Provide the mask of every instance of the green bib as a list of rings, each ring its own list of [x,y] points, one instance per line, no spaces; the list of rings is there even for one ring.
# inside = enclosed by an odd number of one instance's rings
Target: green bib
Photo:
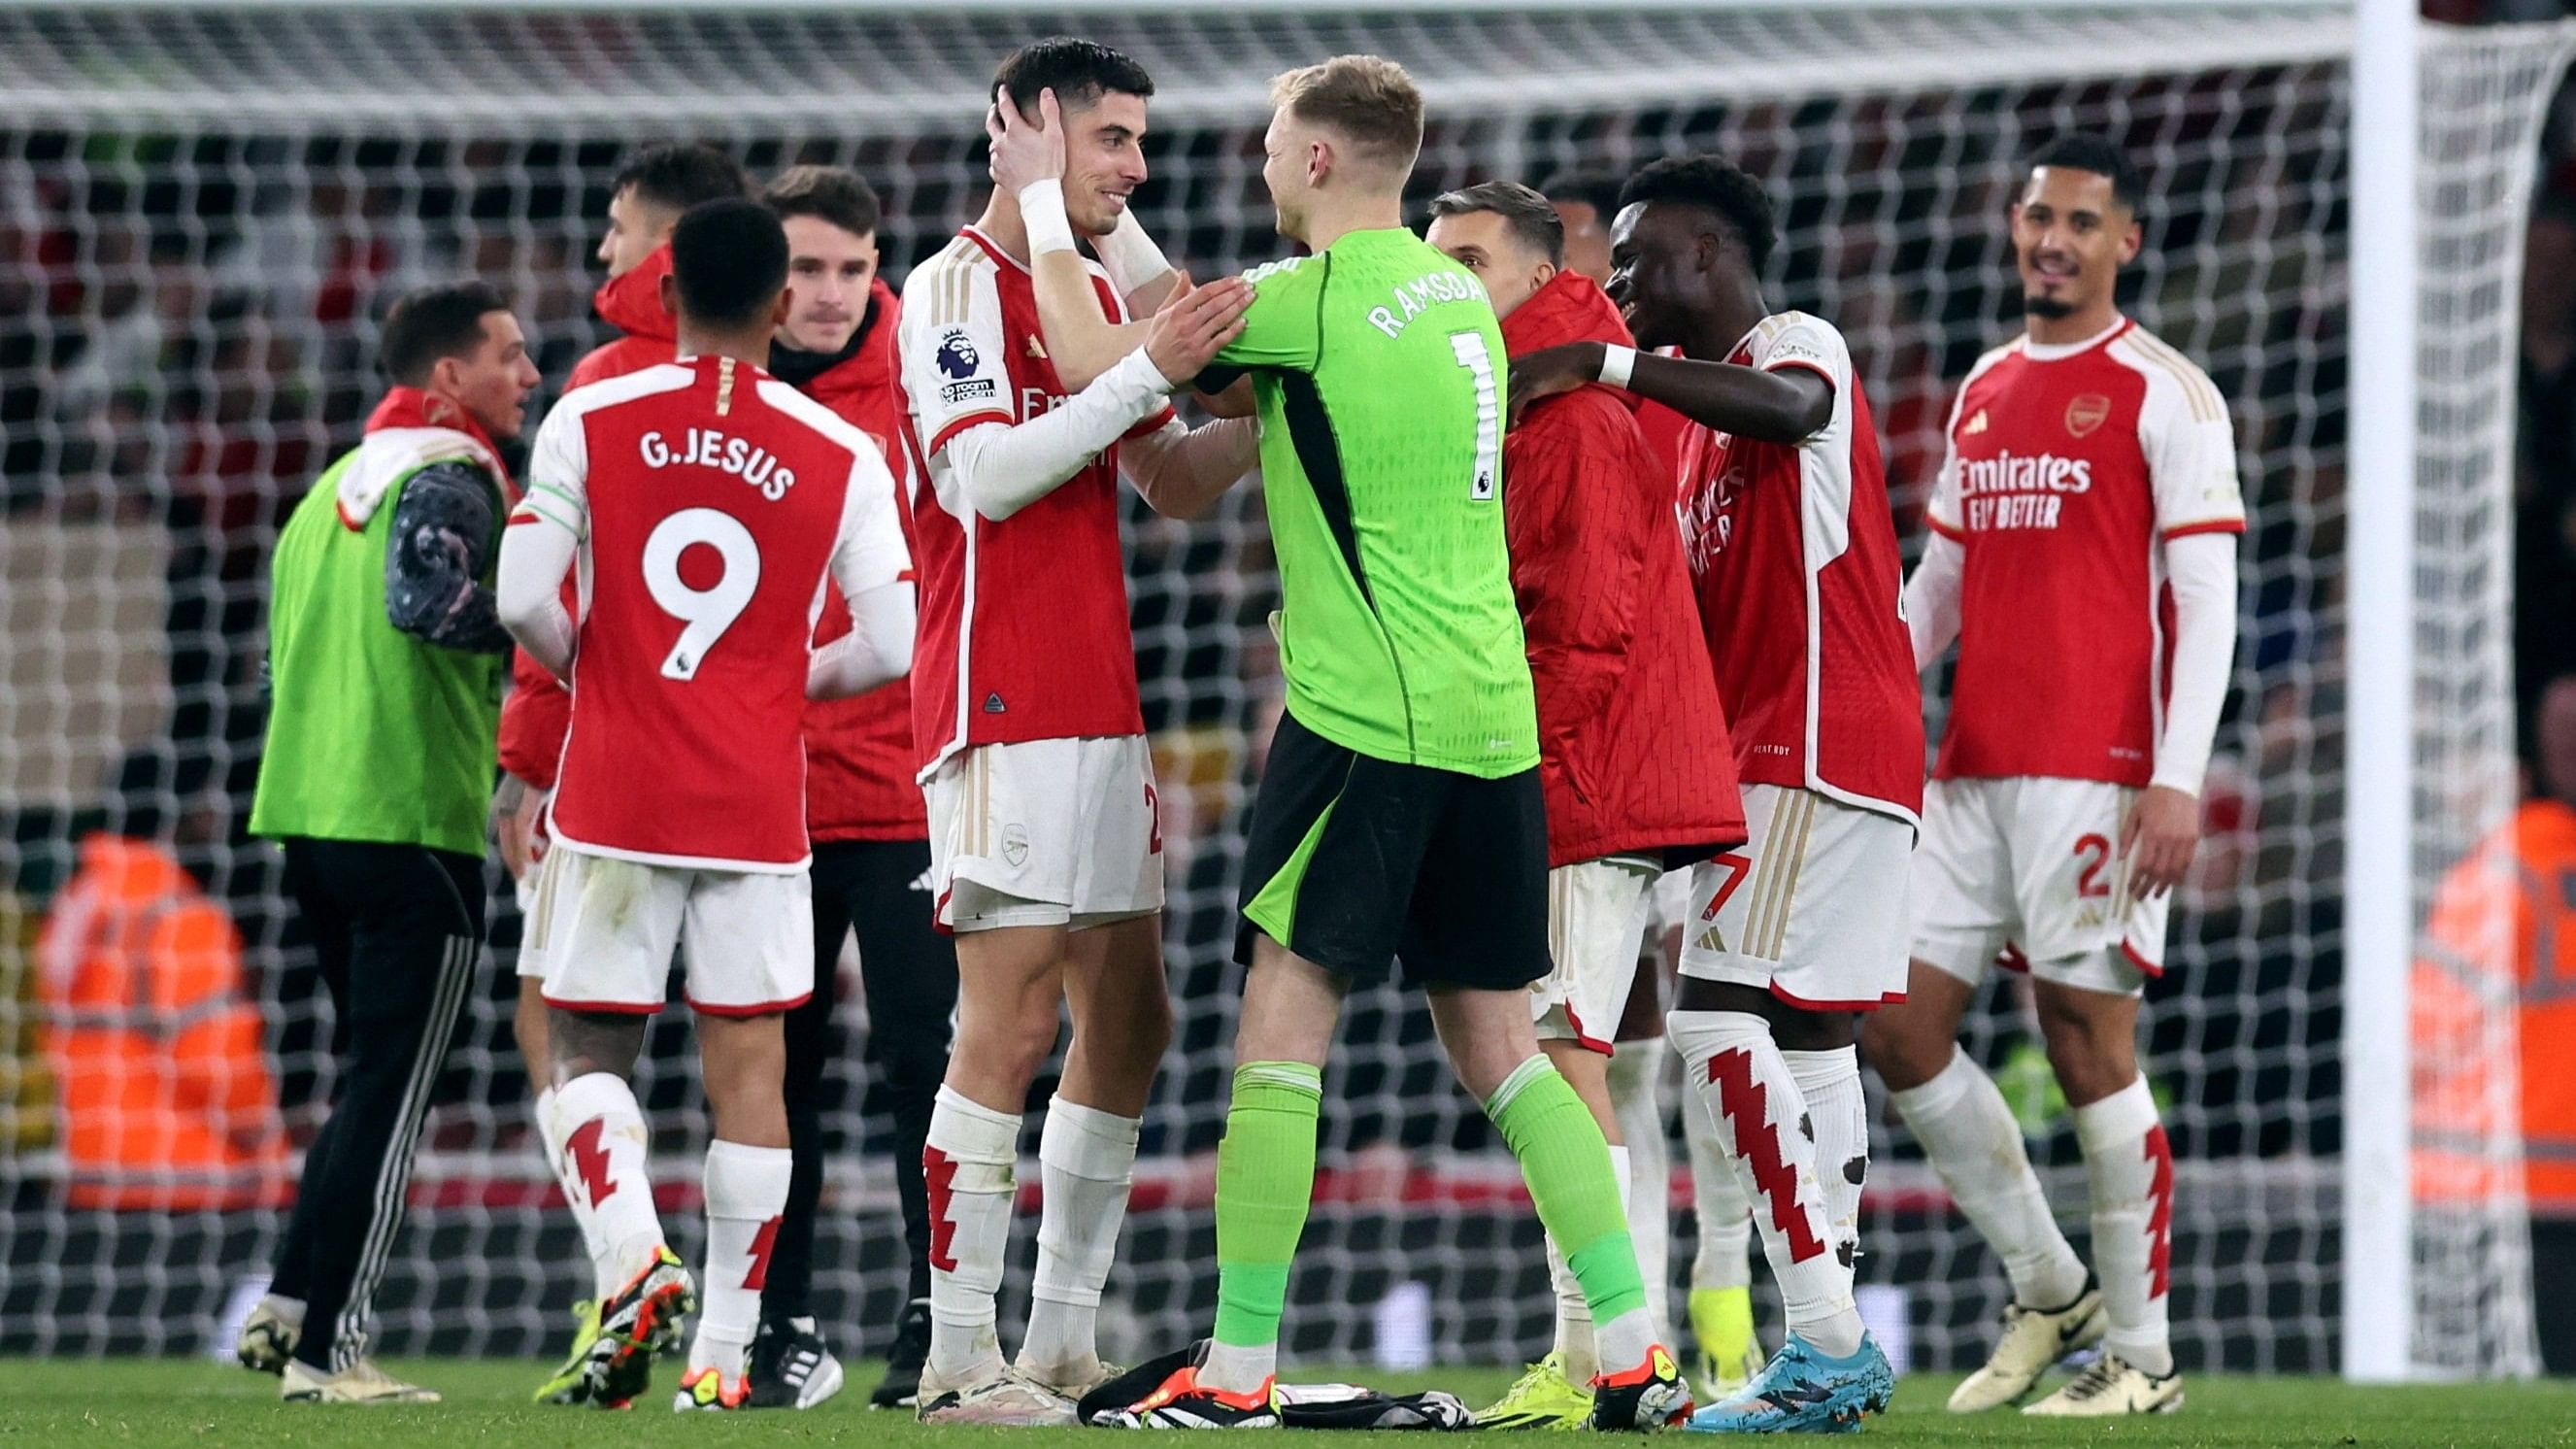
[[[429,464],[461,458],[488,467],[468,440],[443,430],[403,429],[374,435],[330,467],[289,517],[273,558],[269,627],[270,713],[250,831],[255,835],[412,844],[478,857],[484,854],[487,810],[495,781],[499,703],[508,658],[437,647],[394,629],[385,612],[387,550],[400,493],[411,477]],[[361,528],[351,529],[340,512],[343,487],[374,502]],[[489,585],[497,548],[483,570]]]

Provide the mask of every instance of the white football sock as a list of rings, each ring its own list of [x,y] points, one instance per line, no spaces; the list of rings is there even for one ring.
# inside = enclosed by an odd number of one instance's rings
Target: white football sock
[[[2063,1309],[2085,1292],[2086,1270],[2055,1221],[2027,1155],[2020,1127],[1990,1077],[1962,1052],[1955,1050],[1947,1066],[1923,1086],[1893,1093],[1891,1099],[1960,1210],[2002,1261],[2017,1303],[2028,1309]]]
[[[1258,1346],[1235,1346],[1210,1338],[1206,1358],[1197,1375],[1198,1382],[1206,1387],[1233,1393],[1250,1393],[1275,1376],[1277,1341]]]
[[[1564,1366],[1565,1378],[1578,1385],[1585,1385],[1601,1371],[1590,1307],[1580,1284],[1552,1235],[1545,1242],[1556,1308],[1554,1346]],[[1635,1218],[1630,1192],[1630,1148],[1612,1145],[1609,1149],[1614,1177],[1618,1184],[1623,1214],[1629,1216],[1633,1237]]]
[[[1809,1109],[1764,1019],[1747,1012],[1674,1011],[1668,1016],[1669,1035],[1688,1065],[1691,1086],[1707,1098],[1730,1162],[1755,1209],[1765,1253],[1782,1295],[1787,1326],[1821,1353],[1838,1359],[1857,1351],[1864,1335],[1852,1293],[1852,1269],[1834,1252],[1814,1143],[1800,1125]]]
[[[591,1255],[594,1271],[594,1300],[603,1302],[623,1286],[623,1280],[615,1276],[617,1266],[614,1253],[602,1250],[586,1198],[567,1189],[566,1198],[582,1233],[586,1249]],[[559,1183],[565,1181],[565,1165],[562,1152],[550,1127],[556,1095],[555,1089],[549,1086],[536,1095],[534,1109],[537,1138],[546,1164]]]
[[[1691,1272],[1692,1290],[1749,1288],[1751,1283],[1751,1250],[1753,1227],[1750,1204],[1725,1157],[1717,1126],[1703,1093],[1686,1090],[1683,1104],[1685,1135],[1691,1163],[1698,1245]]]
[[[688,1369],[717,1368],[728,1382],[743,1376],[745,1353],[758,1327],[760,1298],[794,1166],[790,1148],[764,1148],[715,1139],[708,1146],[703,1181],[707,1228],[706,1254],[700,1281],[701,1308],[689,1353]]]
[[[590,1249],[602,1303],[650,1264],[665,1240],[656,1210],[646,1164],[648,1138],[640,1108],[629,1085],[616,1074],[594,1071],[556,1088],[545,1123],[551,1159]]]
[[[1669,1043],[1659,1036],[1636,1041],[1619,1041],[1606,1073],[1614,1113],[1629,1153],[1623,1178],[1630,1206],[1631,1236],[1657,1341],[1671,1343],[1669,1310],[1669,1199],[1671,1160],[1665,1126],[1663,1085],[1673,1060]]]
[[[537,1129],[537,1138],[543,1156],[550,1170],[560,1174],[559,1155],[550,1133],[546,1130],[555,1096],[555,1088],[548,1086],[539,1091],[534,1098],[533,1121]]]
[[[1097,1358],[1096,1317],[1128,1206],[1141,1121],[1067,1101],[1060,1095],[1051,1100],[1041,1135],[1040,1156],[1044,1192],[1030,1318],[1018,1362],[1044,1378],[1048,1370],[1084,1367]]]
[[[2109,1097],[2072,1111],[2091,1194],[2093,1247],[2108,1323],[2103,1349],[2151,1375],[2162,1376],[2172,1371],[2167,1295],[2171,1227],[2172,1159],[2149,1086],[2143,1075]]]
[[[1858,1255],[1860,1205],[1868,1166],[1868,1114],[1856,1046],[1824,1051],[1786,1051],[1782,1054],[1807,1103],[1832,1243],[1845,1263],[1854,1263]]]
[[[1014,1204],[1014,1171],[1021,1116],[984,1107],[945,1085],[937,1094],[923,1155],[932,1234],[931,1343],[927,1370],[948,1385],[968,1386],[999,1374],[1002,1366],[996,1326],[996,1295],[1002,1279]]]

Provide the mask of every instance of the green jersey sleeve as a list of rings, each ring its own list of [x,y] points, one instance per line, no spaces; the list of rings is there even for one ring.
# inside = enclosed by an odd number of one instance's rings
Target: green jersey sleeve
[[[1324,331],[1322,305],[1333,258],[1327,255],[1284,259],[1250,269],[1242,278],[1254,288],[1255,300],[1245,316],[1243,333],[1217,353],[1213,368],[1236,372],[1254,368],[1311,369],[1319,361]]]

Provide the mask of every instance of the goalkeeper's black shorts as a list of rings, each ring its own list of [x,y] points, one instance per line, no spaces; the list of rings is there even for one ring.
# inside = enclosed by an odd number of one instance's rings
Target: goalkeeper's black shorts
[[[1248,833],[1235,958],[1249,965],[1256,935],[1266,935],[1308,961],[1361,985],[1385,980],[1398,968],[1412,985],[1512,990],[1548,975],[1547,842],[1543,793],[1536,768],[1497,780],[1370,757],[1331,742],[1284,716],[1268,757]]]

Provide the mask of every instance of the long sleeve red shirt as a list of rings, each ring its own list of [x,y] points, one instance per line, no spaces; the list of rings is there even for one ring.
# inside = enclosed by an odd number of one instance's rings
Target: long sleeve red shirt
[[[1627,394],[1589,385],[1530,405],[1505,446],[1505,506],[1512,570],[1536,691],[1552,867],[1619,854],[1643,854],[1677,867],[1743,841],[1745,832],[1731,745],[1697,617],[1674,510],[1675,478],[1643,436]],[[1513,357],[1579,339],[1633,345],[1616,309],[1594,283],[1564,271],[1502,322],[1506,348]]]

